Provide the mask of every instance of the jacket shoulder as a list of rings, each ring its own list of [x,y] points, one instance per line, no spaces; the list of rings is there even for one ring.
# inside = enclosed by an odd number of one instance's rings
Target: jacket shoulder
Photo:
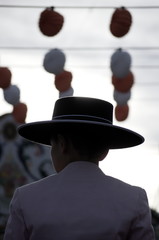
[[[53,186],[54,186],[54,183],[55,185],[57,175],[56,174],[52,174],[54,175],[51,175],[37,181],[24,185],[18,188],[18,191],[24,194],[26,192],[27,194],[31,192],[35,192],[36,194],[36,192],[45,190],[45,189],[50,187]]]
[[[108,181],[110,184],[110,188],[111,188],[110,192],[114,195],[114,199],[118,200],[118,202],[124,202],[127,206],[127,203],[133,203],[146,202],[146,205],[148,201],[147,196],[147,194],[145,190],[141,187],[132,185],[125,182],[121,180],[108,176]]]

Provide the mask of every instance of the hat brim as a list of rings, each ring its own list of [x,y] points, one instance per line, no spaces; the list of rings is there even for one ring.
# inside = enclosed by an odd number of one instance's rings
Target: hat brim
[[[18,127],[18,131],[21,136],[30,141],[50,146],[51,144],[51,139],[54,134],[54,132],[61,131],[63,130],[61,129],[67,129],[67,131],[73,131],[77,128],[81,129],[81,132],[83,128],[91,130],[92,132],[97,131],[95,132],[101,133],[101,137],[105,136],[104,137],[104,140],[106,140],[108,145],[109,149],[116,149],[132,147],[140,144],[144,142],[144,138],[139,134],[131,130],[121,127],[117,126],[107,123],[93,121],[83,120],[84,121],[78,120],[74,120],[68,119],[70,120],[59,120],[43,121],[25,124]]]

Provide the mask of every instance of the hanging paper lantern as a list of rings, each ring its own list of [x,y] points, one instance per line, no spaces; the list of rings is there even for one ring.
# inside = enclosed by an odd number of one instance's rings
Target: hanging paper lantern
[[[131,88],[134,83],[134,77],[131,71],[130,71],[126,77],[122,78],[118,78],[113,75],[112,78],[112,83],[117,91],[122,92],[128,92]]]
[[[10,85],[9,87],[4,89],[3,93],[4,95],[4,99],[9,103],[13,105],[15,105],[19,102],[20,96],[20,92],[19,88],[15,85]]]
[[[63,72],[55,76],[55,86],[57,89],[58,90],[61,92],[67,91],[71,86],[72,77],[72,73],[68,71],[66,71],[64,70]]]
[[[127,103],[131,96],[131,92],[130,91],[125,93],[120,92],[114,89],[114,94],[113,95],[114,99],[117,103],[119,105],[123,105],[127,104]]]
[[[59,33],[59,32],[62,28],[64,21],[64,17],[56,11],[55,12],[53,7],[49,8],[47,8],[41,13],[39,21],[39,27],[42,33],[47,36],[53,36]]]
[[[12,75],[10,70],[6,67],[0,67],[0,88],[4,89],[8,87],[9,87],[9,86],[11,83],[11,79]]]
[[[53,49],[51,50],[47,53],[46,54],[44,58],[43,64],[44,68],[47,72],[52,73],[56,75],[61,74],[59,73],[63,72],[64,67],[65,63],[66,60],[65,55],[61,50],[57,49]]]
[[[115,117],[117,121],[123,121],[127,119],[129,112],[129,108],[128,104],[124,104],[126,105],[117,105],[115,108]]]
[[[110,26],[110,30],[112,34],[116,37],[122,37],[127,34],[131,26],[132,22],[132,17],[130,13],[125,7],[120,7],[122,8],[117,8],[114,12],[111,19]]]
[[[16,122],[21,123],[25,123],[25,121],[27,113],[27,108],[26,104],[19,102],[18,104],[14,105],[12,114],[14,118],[16,121]]]
[[[121,50],[123,49],[119,49],[115,51],[115,53],[111,56],[111,60],[110,67],[112,72],[115,77],[119,78],[123,78],[128,75],[128,74],[130,70],[131,62],[131,58],[129,53],[125,51]]]
[[[59,98],[66,97],[73,96],[74,91],[72,87],[70,87],[67,91],[61,92],[59,92]]]

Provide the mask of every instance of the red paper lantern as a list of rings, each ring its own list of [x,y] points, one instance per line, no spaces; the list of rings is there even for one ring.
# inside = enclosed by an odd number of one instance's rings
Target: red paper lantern
[[[12,114],[13,116],[16,121],[16,122],[21,123],[25,123],[25,121],[27,113],[27,108],[26,104],[22,103],[19,102],[17,105],[14,105]]]
[[[11,83],[11,79],[12,75],[10,70],[6,67],[0,67],[0,88],[4,89],[9,87],[9,86]]]
[[[63,72],[55,76],[55,86],[57,89],[58,90],[61,92],[64,92],[68,90],[71,86],[72,77],[72,73],[68,71],[66,71],[64,70]]]
[[[134,83],[134,77],[131,71],[130,71],[126,77],[122,78],[117,78],[117,77],[113,75],[112,78],[112,83],[117,91],[124,92],[125,92],[129,91]]]
[[[53,7],[49,8],[47,8],[41,13],[39,21],[39,27],[42,33],[47,36],[53,36],[57,34],[61,29],[63,25],[64,19],[62,15],[57,12],[53,10]]]
[[[127,119],[129,112],[129,107],[126,103],[125,105],[117,105],[115,108],[115,117],[117,121],[123,121]]]
[[[132,17],[130,13],[125,7],[120,7],[122,8],[117,8],[114,12],[111,19],[110,28],[111,33],[116,37],[121,37],[127,34],[129,30],[132,23]]]

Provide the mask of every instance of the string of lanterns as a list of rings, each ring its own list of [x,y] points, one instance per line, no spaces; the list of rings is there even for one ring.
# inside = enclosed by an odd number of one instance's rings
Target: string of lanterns
[[[66,60],[66,57],[64,53],[59,49],[52,49],[44,55],[43,66],[46,71],[55,75],[54,84],[56,88],[59,92],[59,98],[66,96],[72,96],[74,92],[74,91],[71,85],[72,80],[73,76],[71,72],[64,69]],[[57,35],[61,30],[63,26],[64,22],[64,17],[59,13],[54,10],[54,7],[50,7],[41,12],[39,20],[39,28],[42,33],[43,34],[48,37],[51,37]]]
[[[74,91],[71,85],[72,79],[73,77],[71,72],[65,70],[65,66],[66,58],[64,53],[59,49],[55,49],[57,48],[51,50],[45,54],[43,62],[43,66],[46,71],[55,75],[54,82],[56,88],[59,92],[59,98],[73,95]]]
[[[110,64],[110,68],[112,72],[112,77],[111,82],[113,85],[114,89],[113,94],[114,100],[115,100],[117,104],[115,108],[115,116],[116,120],[121,121],[122,121],[126,120],[129,114],[129,108],[128,101],[130,100],[131,96],[131,89],[134,83],[134,76],[130,69],[131,67],[131,61],[132,63],[131,57],[129,53],[120,48],[119,48],[112,54]],[[132,17],[130,13],[125,7],[116,8],[112,16],[110,24],[110,31],[114,37],[120,38],[126,35],[129,31],[132,24]]]
[[[12,114],[15,120],[19,123],[24,123],[26,118],[27,111],[27,107],[26,104],[21,102],[20,99],[20,92],[19,88],[15,85],[12,85],[11,82],[12,74],[9,68],[5,67],[0,67],[0,87],[3,91],[3,94],[4,98],[6,101],[7,102],[13,106]]]

